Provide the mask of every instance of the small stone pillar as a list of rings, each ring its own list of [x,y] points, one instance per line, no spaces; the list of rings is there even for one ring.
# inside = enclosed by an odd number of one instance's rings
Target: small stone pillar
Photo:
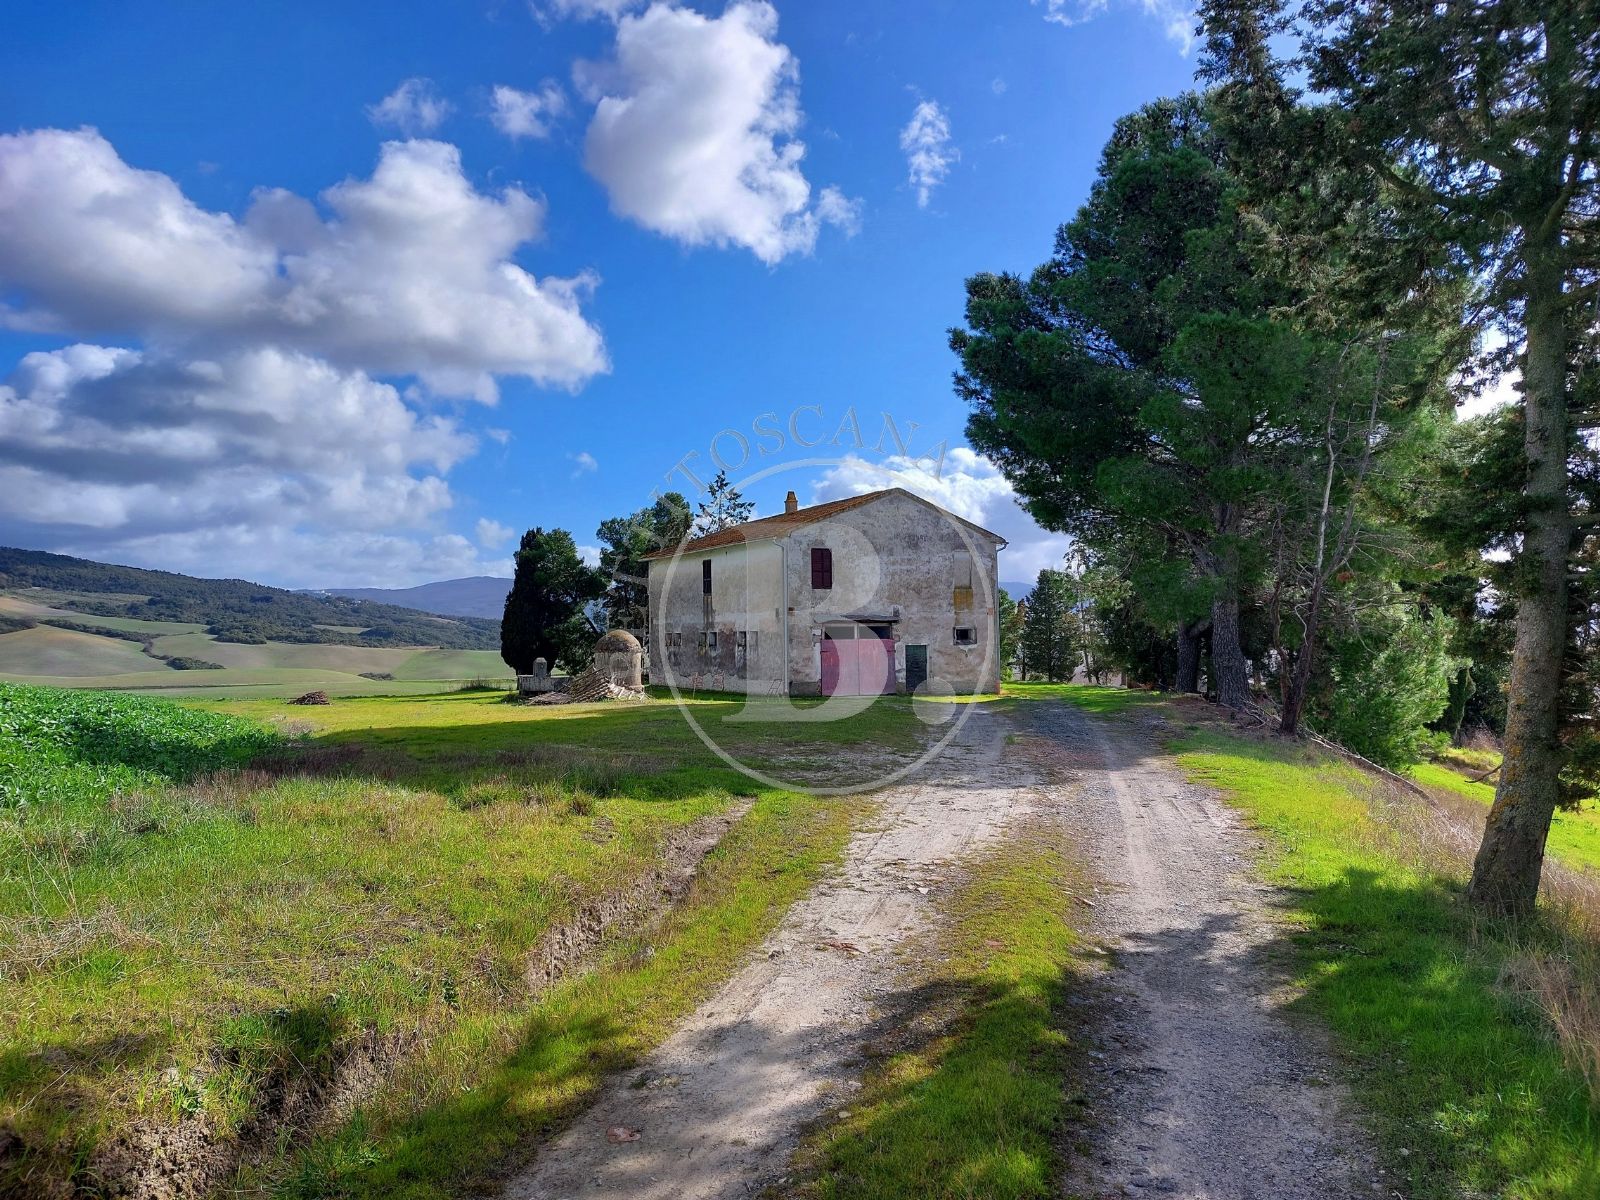
[[[545,693],[554,690],[545,658],[535,658],[531,674],[517,675],[517,690],[520,695],[531,695]]]

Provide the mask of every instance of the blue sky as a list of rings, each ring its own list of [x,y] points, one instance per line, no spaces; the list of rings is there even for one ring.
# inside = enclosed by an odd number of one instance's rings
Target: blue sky
[[[1055,227],[1081,203],[1113,120],[1144,102],[1191,85],[1183,9],[1164,0],[640,4],[621,0],[364,5],[50,4],[10,4],[0,56],[0,542],[211,575],[242,575],[287,586],[401,585],[480,571],[507,574],[510,537],[531,525],[562,526],[587,546],[600,519],[642,507],[658,487],[689,491],[715,471],[713,445],[763,513],[793,488],[805,502],[894,483],[913,487],[1010,537],[1001,576],[1028,578],[1063,546],[1031,525],[991,466],[965,450],[945,330],[960,319],[963,278],[978,270],[1027,270],[1049,254]],[[883,433],[887,411],[907,450]]]

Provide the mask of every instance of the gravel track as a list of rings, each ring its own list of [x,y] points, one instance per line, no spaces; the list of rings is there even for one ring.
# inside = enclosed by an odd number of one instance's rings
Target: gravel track
[[[896,951],[928,928],[932,893],[950,866],[1034,813],[1049,800],[1030,765],[1005,752],[1006,719],[976,706],[956,740],[922,778],[879,794],[879,819],[852,839],[839,872],[794,906],[748,964],[637,1069],[606,1084],[591,1109],[554,1140],[506,1190],[511,1200],[557,1200],[564,1197],[687,1200],[750,1196],[782,1178],[805,1125],[858,1085],[863,1044],[881,1032],[878,1007],[899,985]],[[638,1140],[614,1141],[635,1132]]]
[[[881,793],[879,819],[852,839],[840,870],[793,907],[747,965],[635,1070],[604,1085],[592,1108],[550,1142],[505,1191],[509,1200],[702,1200],[753,1196],[782,1181],[805,1126],[859,1087],[862,1049],[893,1017],[901,953],[930,930],[933,893],[957,862],[1012,830],[1046,817],[1099,880],[1090,932],[1114,954],[1104,980],[1074,997],[1091,1043],[1093,1126],[1069,1134],[1091,1152],[1070,1152],[1064,1197],[1174,1196],[1192,1200],[1331,1200],[1400,1194],[1390,1190],[1355,1119],[1320,1029],[1284,1011],[1293,997],[1273,951],[1282,929],[1272,910],[1275,893],[1247,875],[1256,841],[1211,793],[1189,784],[1159,749],[1159,719],[1148,716],[1091,717],[1065,703],[1035,701],[1016,706],[1014,717],[977,707],[954,744],[919,779]],[[1020,731],[1027,744],[1008,746],[1008,735]]]
[[[1114,957],[1100,1019],[1092,1022],[1094,1077],[1089,1093],[1098,1117],[1089,1154],[1076,1156],[1068,1171],[1067,1196],[1171,1196],[1194,1200],[1333,1200],[1391,1194],[1342,1089],[1322,1031],[1284,1009],[1294,998],[1273,951],[1283,929],[1272,911],[1275,890],[1250,880],[1247,867],[1258,842],[1208,789],[1191,785],[1159,748],[1160,719],[1131,713],[1106,719],[1054,704],[1028,707],[1036,754],[1074,779],[1076,800],[1069,808],[1068,827],[1102,884],[1092,928]]]

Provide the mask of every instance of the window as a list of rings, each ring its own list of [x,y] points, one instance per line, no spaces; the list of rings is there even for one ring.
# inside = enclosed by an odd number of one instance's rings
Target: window
[[[712,591],[712,566],[710,558],[702,561],[702,588],[703,594],[709,595]]]
[[[954,632],[954,644],[959,645],[976,645],[975,627],[955,627]]]
[[[831,548],[816,547],[811,549],[811,588],[819,590],[830,590],[833,582]]]
[[[716,654],[718,645],[718,634],[713,631],[706,634],[706,648],[709,653]]]
[[[704,631],[698,634],[698,651],[701,655],[705,654],[707,647],[707,635]]]

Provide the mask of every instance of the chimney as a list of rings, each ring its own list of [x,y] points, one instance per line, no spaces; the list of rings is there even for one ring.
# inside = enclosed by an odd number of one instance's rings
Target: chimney
[[[785,500],[784,510],[786,514],[792,514],[796,512],[798,508],[798,503],[796,493],[791,489],[787,494]]]

